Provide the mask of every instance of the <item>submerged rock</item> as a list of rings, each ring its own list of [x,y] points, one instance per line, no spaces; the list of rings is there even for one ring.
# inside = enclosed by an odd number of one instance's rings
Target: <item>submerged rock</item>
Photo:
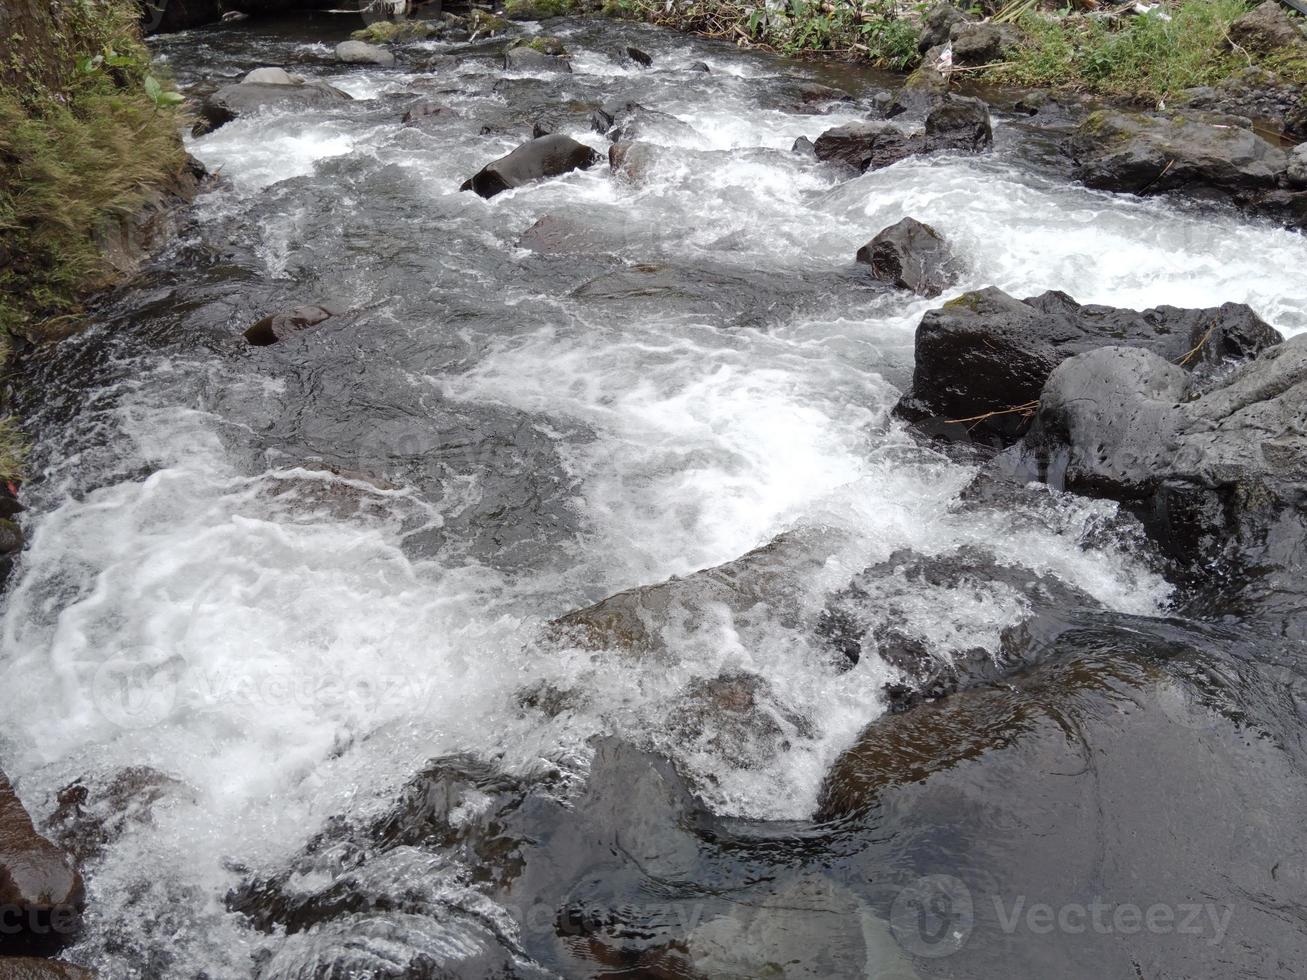
[[[590,147],[564,135],[554,134],[532,140],[488,165],[462,185],[461,190],[472,190],[485,199],[491,198],[509,189],[516,188],[537,180],[558,176],[577,170],[586,170],[602,160],[601,156]]]
[[[195,800],[195,793],[181,781],[149,767],[127,767],[106,778],[82,778],[61,790],[58,796],[59,805],[46,827],[61,846],[83,863],[96,859],[130,827],[152,824],[154,807],[166,798],[179,796],[188,800]]]
[[[325,306],[302,306],[270,315],[255,323],[244,332],[243,336],[251,346],[270,346],[321,323],[340,312],[337,308]]]
[[[1056,290],[1022,301],[992,287],[963,295],[924,315],[916,333],[913,385],[896,407],[895,413],[916,423],[963,423],[967,434],[1010,445],[1027,427],[1044,384],[1055,367],[1070,356],[1105,346],[1126,344],[1150,350],[1206,379],[1227,365],[1254,356],[1283,338],[1243,303],[1195,310],[1164,306],[1139,312],[1098,305],[1082,305]]]
[[[201,136],[243,116],[253,114],[270,106],[282,108],[319,107],[350,101],[352,96],[322,81],[286,84],[283,80],[273,83],[248,81],[223,87],[204,100],[199,109],[200,118],[193,127],[193,136]]]
[[[30,950],[54,949],[71,941],[80,926],[85,894],[82,879],[68,854],[39,834],[4,773],[0,771],[0,910],[4,910],[5,944],[12,951],[24,946]],[[5,961],[0,958],[0,973]]]
[[[505,69],[511,71],[534,72],[572,73],[570,61],[564,56],[549,54],[528,46],[513,47],[505,53],[503,65]]]
[[[884,229],[858,251],[857,261],[869,266],[873,277],[927,297],[937,296],[957,279],[957,261],[947,243],[933,228],[906,216],[897,223]]]
[[[461,118],[461,114],[456,110],[440,103],[425,101],[416,105],[407,111],[401,120],[406,127],[429,128],[434,128]]]
[[[617,100],[605,103],[590,115],[591,128],[595,131],[604,134],[613,142],[643,142],[694,141],[699,134],[688,124],[671,114],[657,110],[649,109],[637,102]]]

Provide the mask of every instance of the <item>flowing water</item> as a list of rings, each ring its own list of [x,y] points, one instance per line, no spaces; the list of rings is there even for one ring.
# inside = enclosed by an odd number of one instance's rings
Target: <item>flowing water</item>
[[[492,946],[504,975],[904,976],[1123,975],[1099,962],[1101,934],[977,938],[946,960],[923,955],[884,926],[904,874],[950,873],[980,892],[951,819],[966,820],[973,853],[1006,842],[987,872],[1024,859],[1062,899],[1113,892],[1113,833],[1085,830],[1091,873],[1043,844],[1056,790],[1019,788],[1032,759],[930,813],[814,821],[828,769],[884,707],[894,668],[870,654],[849,669],[782,618],[724,608],[666,624],[663,651],[643,658],[541,640],[549,620],[614,593],[730,561],[788,531],[821,539],[821,557],[784,586],[804,611],[895,551],[942,557],[967,547],[1061,581],[1133,631],[1205,629],[1166,618],[1172,590],[1115,506],[1039,491],[1003,504],[958,506],[976,469],[921,446],[888,414],[910,374],[914,326],[935,303],[871,284],[851,257],[876,231],[908,214],[936,227],[966,262],[959,291],[993,284],[1021,296],[1058,288],[1082,301],[1135,307],[1245,302],[1287,335],[1307,329],[1304,238],[1235,216],[1089,192],[1068,182],[1043,133],[1024,118],[998,115],[994,153],[916,159],[854,179],[789,150],[794,140],[866,116],[883,79],[847,71],[836,79],[861,100],[812,115],[791,89],[816,68],[645,29],[567,22],[558,30],[574,53],[573,76],[504,75],[492,50],[422,43],[398,71],[335,65],[330,46],[358,24],[325,17],[178,34],[156,44],[183,85],[219,83],[266,63],[329,78],[356,102],[238,120],[189,146],[223,183],[200,199],[180,240],[53,359],[32,355],[38,442],[25,495],[30,546],[9,585],[0,663],[5,765],[39,818],[74,779],[101,787],[126,766],[154,769],[152,805],[88,861],[90,920],[72,955],[112,977],[483,976]],[[1184,767],[1246,772],[1256,791],[1201,797],[1202,772],[1167,792],[1177,811],[1238,822],[1251,795],[1269,826],[1301,796],[1297,756],[1268,759],[1220,714],[1204,715],[1184,688],[1163,686],[1160,705],[1185,736],[1112,729],[1118,754],[1146,744],[1163,772],[1060,810],[1124,807]],[[675,115],[689,125],[639,183],[613,177],[605,166],[483,200],[457,188],[476,169],[520,143],[545,109],[573,136],[602,149],[581,108],[619,95]],[[522,875],[512,887],[488,883],[472,849],[411,840],[369,849],[353,830],[383,819],[433,758],[494,769],[449,805],[448,827],[473,823],[510,797]],[[1020,589],[995,581],[928,585],[904,579],[875,603],[943,653],[994,649],[1028,604]],[[361,903],[318,912],[312,929],[228,897],[293,868],[282,889],[310,896],[340,871],[306,858],[349,847]],[[1246,953],[1303,941],[1297,915],[1222,877],[1259,912],[1237,915],[1245,975],[1278,975],[1286,960],[1249,967]],[[278,308],[331,301],[348,312],[272,348],[247,347],[240,332]],[[1214,901],[1219,889],[1180,860],[1137,872],[1162,901]],[[519,246],[523,231],[544,217],[574,222],[582,246],[552,254]],[[705,682],[748,676],[752,716],[699,704]],[[455,107],[461,118],[424,131],[397,122],[418,96]],[[1208,954],[1159,941],[1151,975],[1183,975]],[[605,929],[560,930],[554,914],[569,904],[604,909]],[[623,66],[614,52],[629,37],[655,55],[655,71]],[[620,851],[641,867],[633,877],[594,871]],[[1122,819],[1171,822],[1160,802]],[[1266,849],[1307,871],[1301,852],[1279,842]],[[648,958],[673,945],[694,971]],[[1196,759],[1184,755],[1199,737],[1222,747]],[[548,904],[543,928],[523,907]],[[1202,634],[1219,649],[1247,640]],[[695,922],[662,921],[693,906]],[[640,857],[645,832],[663,843]]]

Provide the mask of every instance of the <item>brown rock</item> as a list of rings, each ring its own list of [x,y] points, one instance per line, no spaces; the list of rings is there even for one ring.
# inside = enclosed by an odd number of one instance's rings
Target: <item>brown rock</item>
[[[316,325],[328,319],[339,311],[325,306],[302,306],[268,316],[248,328],[244,333],[245,338],[252,346],[269,346]]]
[[[0,980],[94,980],[95,974],[89,970],[72,964],[56,960],[31,957],[0,957]]]
[[[1266,0],[1261,5],[1233,22],[1229,30],[1230,41],[1249,51],[1268,53],[1283,49],[1298,49],[1300,53],[1307,53],[1307,37],[1299,25],[1303,21],[1291,17],[1285,9],[1275,0]]]
[[[16,927],[22,933],[42,936],[56,946],[67,940],[77,930],[84,901],[84,886],[80,875],[67,855],[48,840],[37,833],[31,820],[5,775],[0,771],[0,914],[7,931]]]

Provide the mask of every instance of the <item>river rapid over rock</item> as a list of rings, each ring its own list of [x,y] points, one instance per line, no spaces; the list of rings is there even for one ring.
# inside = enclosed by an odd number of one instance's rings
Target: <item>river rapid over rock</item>
[[[1307,957],[1307,757],[1302,649],[1234,618],[1179,616],[1166,563],[1118,506],[1035,487],[975,493],[978,461],[922,443],[891,412],[912,375],[913,333],[926,310],[982,286],[1132,308],[1245,303],[1287,337],[1307,330],[1304,237],[1232,212],[1090,191],[1071,182],[1055,122],[995,110],[991,153],[931,153],[856,177],[790,147],[868,115],[889,78],[785,60],[632,25],[568,19],[547,25],[571,51],[570,72],[503,67],[503,41],[404,45],[396,68],[338,64],[333,52],[359,19],[323,14],[229,25],[153,39],[181,85],[208,92],[267,65],[328,81],[354,98],[242,116],[188,143],[221,183],[199,199],[182,237],[54,354],[31,353],[24,399],[39,434],[24,495],[29,546],[9,581],[0,651],[0,745],[8,774],[40,827],[81,858],[89,913],[69,956],[109,977],[1290,977]],[[875,281],[854,256],[877,232],[911,215],[950,243],[957,280],[933,300]],[[526,140],[540,119],[605,156],[601,165],[483,198],[459,186]],[[674,116],[638,120],[650,152],[633,176],[611,173],[590,109],[618,99]],[[991,661],[1008,652],[1025,667],[922,705],[893,693],[923,683],[911,663]],[[270,322],[254,344],[242,335],[255,322],[291,309],[310,326]],[[815,80],[854,98],[814,104],[798,86]],[[832,642],[831,617],[856,625],[857,645]],[[400,122],[421,101],[454,110]],[[591,612],[601,599],[674,581]],[[650,53],[652,68],[621,56],[628,44]]]

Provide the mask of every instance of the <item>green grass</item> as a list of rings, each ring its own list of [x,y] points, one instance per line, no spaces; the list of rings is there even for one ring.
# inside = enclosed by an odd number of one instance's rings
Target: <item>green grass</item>
[[[1170,20],[1148,15],[1103,21],[1081,16],[1054,17],[1033,11],[1019,21],[1025,40],[1005,65],[988,72],[991,78],[1021,85],[1076,88],[1111,96],[1150,100],[1170,99],[1186,88],[1215,83],[1249,66],[1249,58],[1234,51],[1227,42],[1229,25],[1250,8],[1243,0],[1188,0],[1170,8]]]
[[[151,189],[181,171],[186,157],[178,136],[177,98],[151,76],[149,56],[137,33],[138,9],[131,0],[68,0],[57,15],[20,24],[29,34],[6,37],[0,62],[0,363],[8,365],[11,334],[39,334],[41,323],[78,314],[80,297],[112,283],[113,276],[98,242],[143,203]],[[22,442],[14,419],[0,415],[0,479],[14,479],[21,475]]]

